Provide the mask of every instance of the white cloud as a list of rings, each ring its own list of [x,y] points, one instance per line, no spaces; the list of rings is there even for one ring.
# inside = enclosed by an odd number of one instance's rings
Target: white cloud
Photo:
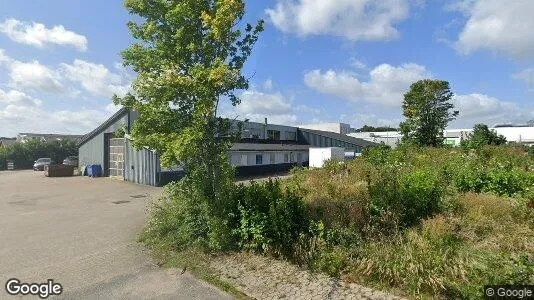
[[[77,110],[47,110],[40,106],[29,106],[17,104],[9,104],[3,108],[0,104],[0,135],[5,136],[14,136],[19,132],[57,133],[76,134],[84,134],[95,128],[96,124],[101,123],[111,115],[103,109],[88,109],[84,108]]]
[[[468,54],[480,50],[488,50],[497,53],[505,54],[518,59],[530,58],[534,57],[534,35],[531,34],[531,30],[534,26],[534,19],[531,12],[534,11],[534,1],[530,0],[515,0],[511,1],[493,0],[465,0],[448,7],[460,11],[467,15],[468,19],[455,44],[456,49],[461,53]]]
[[[34,60],[26,63],[25,62],[15,61],[9,64],[8,69],[9,69],[10,85],[19,88],[25,88],[35,90],[50,92],[62,92],[64,89],[60,81],[61,77],[57,72],[45,66]]]
[[[518,73],[512,75],[513,78],[524,82],[530,89],[533,89],[534,87],[534,68],[527,68]]]
[[[365,102],[385,107],[396,108],[400,107],[403,99],[403,95],[409,88],[411,84],[420,79],[431,77],[431,75],[424,66],[412,63],[408,63],[397,67],[387,64],[382,64],[376,67],[369,72],[369,81],[360,81],[358,74],[346,71],[337,72],[332,70],[327,71],[323,73],[319,70],[314,70],[309,72],[304,75],[304,81],[307,86],[324,94],[335,96],[351,102]]]
[[[282,124],[295,124],[298,118],[294,111],[290,102],[280,93],[266,93],[254,90],[246,91],[240,96],[241,102],[238,106],[234,107],[223,114],[229,117],[241,119],[241,120],[248,119],[255,122],[264,122],[264,118],[267,118],[269,123]]]
[[[267,92],[254,89],[244,92],[240,95],[241,103],[235,107],[227,105],[221,109],[221,115],[233,119],[243,120],[248,119],[254,122],[263,122],[266,117],[269,123],[273,124],[290,125],[296,125],[299,121],[299,114],[304,114],[307,116],[320,114],[320,110],[303,104],[298,105],[279,92]]]
[[[122,97],[129,89],[129,84],[125,78],[117,73],[113,73],[102,64],[96,64],[82,60],[77,59],[70,65],[65,63],[61,64],[61,70],[65,77],[72,81],[79,83],[82,87],[95,96],[105,97],[110,98],[114,93]]]
[[[455,106],[454,109],[459,111],[460,113],[456,121],[452,121],[452,125],[462,125],[470,127],[477,123],[483,123],[491,126],[497,123],[510,123],[525,122],[533,116],[532,111],[520,107],[515,103],[507,101],[503,101],[485,94],[473,93],[472,94],[462,95],[454,95],[453,102]]]
[[[5,63],[10,61],[10,58],[6,55],[4,50],[2,49],[0,49],[0,63]]]
[[[354,58],[351,58],[350,61],[350,65],[357,69],[367,69],[367,65],[362,61],[358,59]]]
[[[6,20],[2,23],[0,23],[0,32],[3,33],[12,40],[17,42],[34,46],[41,48],[48,44],[63,45],[70,45],[81,51],[87,51],[87,38],[84,36],[68,30],[63,25],[58,25],[48,28],[43,24],[34,22],[30,23],[11,18]]]
[[[40,106],[42,103],[42,101],[34,98],[22,92],[15,90],[10,90],[8,93],[0,89],[0,104],[14,105],[27,107]]]
[[[53,92],[60,92],[64,91],[63,85],[61,83],[61,77],[59,73],[41,64],[36,60],[29,62],[23,62],[13,59],[6,55],[3,49],[0,49],[0,65],[2,65],[8,70],[9,81],[8,85],[17,89],[27,89],[36,91]]]
[[[263,86],[265,90],[272,90],[273,88],[273,82],[271,78],[267,79],[264,83]]]
[[[267,9],[266,13],[274,25],[285,33],[295,33],[300,36],[321,35],[335,35],[352,41],[367,40],[389,40],[398,37],[399,33],[394,25],[404,20],[408,17],[410,6],[410,0],[324,0],[320,1],[314,0],[278,0],[274,8]]]

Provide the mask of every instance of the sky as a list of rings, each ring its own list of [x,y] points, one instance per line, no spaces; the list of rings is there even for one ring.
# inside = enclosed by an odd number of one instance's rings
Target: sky
[[[356,128],[366,125],[397,126],[403,120],[402,105],[403,95],[414,81],[426,78],[450,81],[455,109],[460,111],[459,117],[449,124],[449,128],[471,128],[474,124],[523,123],[534,118],[534,106],[531,100],[534,95],[534,21],[530,13],[534,10],[534,0],[525,0],[247,0],[245,22],[266,21],[266,26],[245,67],[244,74],[250,78],[250,90],[238,92],[242,101],[238,107],[222,104],[221,115],[262,122],[267,117],[269,123],[294,125],[327,122],[345,122]],[[122,66],[120,52],[134,42],[125,24],[134,18],[124,8],[121,1],[92,0],[11,1],[1,0],[0,5],[0,136],[13,136],[20,132],[61,133],[82,134],[89,132],[119,109],[111,101],[112,94],[123,95],[137,75]]]

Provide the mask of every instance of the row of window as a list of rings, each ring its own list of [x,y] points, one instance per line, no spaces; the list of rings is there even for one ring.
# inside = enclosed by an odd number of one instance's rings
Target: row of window
[[[274,140],[291,140],[296,141],[297,137],[296,132],[292,131],[287,131],[283,132],[283,136],[281,131],[277,130],[267,130],[267,139]],[[261,136],[261,132],[258,130],[254,130],[252,129],[245,133],[244,133],[243,137],[250,138],[254,138],[259,139]]]
[[[302,162],[305,158],[305,154],[298,152],[291,152],[283,153],[277,152],[279,153],[255,154],[238,154],[240,155],[234,159],[234,164],[241,166],[255,165],[272,164],[287,163],[291,163]],[[248,159],[251,158],[251,161]]]
[[[353,149],[357,152],[361,152],[361,147],[353,144],[341,141],[326,137],[314,134],[306,133],[304,133],[304,134],[308,141],[312,146],[319,147],[334,147],[355,148]]]

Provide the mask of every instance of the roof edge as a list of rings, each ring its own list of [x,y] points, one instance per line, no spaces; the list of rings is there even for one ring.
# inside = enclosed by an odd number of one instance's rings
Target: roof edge
[[[78,143],[79,148],[92,138],[99,134],[103,129],[107,127],[125,114],[129,112],[128,108],[122,107],[122,108],[101,124],[96,128],[82,137]]]

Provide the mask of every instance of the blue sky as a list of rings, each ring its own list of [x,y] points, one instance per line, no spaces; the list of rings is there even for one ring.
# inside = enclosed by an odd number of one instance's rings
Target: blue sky
[[[266,19],[266,28],[245,68],[245,74],[252,77],[250,90],[241,92],[242,104],[236,108],[225,105],[221,111],[223,115],[262,121],[266,116],[271,123],[298,124],[321,122],[344,122],[356,127],[364,125],[397,125],[402,119],[401,108],[402,96],[412,82],[424,78],[435,78],[449,81],[455,96],[453,100],[461,116],[450,127],[469,127],[478,122],[490,124],[527,121],[534,118],[532,100],[534,89],[534,21],[530,13],[534,8],[534,2],[530,0],[501,1],[497,0],[282,0],[254,1],[248,0],[246,21]],[[119,52],[133,42],[125,25],[131,18],[120,1],[93,1],[55,0],[51,1],[4,1],[0,6],[0,136],[12,136],[19,132],[86,133],[118,109],[111,104],[110,95],[125,93],[135,74],[122,68]]]

